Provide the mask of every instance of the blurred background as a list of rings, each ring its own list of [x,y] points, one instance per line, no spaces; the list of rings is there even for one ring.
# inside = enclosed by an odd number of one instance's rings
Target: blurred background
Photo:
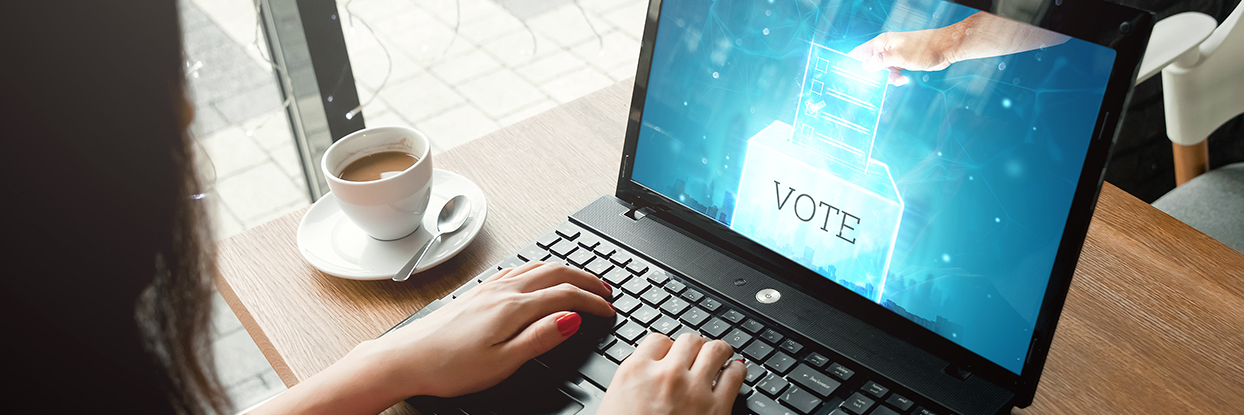
[[[358,105],[366,126],[401,125],[417,128],[431,137],[434,153],[443,152],[486,134],[635,75],[647,4],[644,0],[347,0],[306,0],[298,4],[320,3],[336,7],[329,14],[341,30]],[[252,0],[180,0],[188,80],[196,111],[192,133],[212,166],[214,187],[208,194],[218,240],[308,206],[318,192],[301,159],[314,159],[315,143],[306,143],[317,133],[301,115],[317,105],[332,107],[332,96],[324,103],[305,102],[283,88],[264,32],[282,27],[290,17],[276,13],[265,27]],[[1165,134],[1160,76],[1136,86],[1105,180],[1149,203],[1175,187],[1170,143]],[[244,410],[286,389],[222,298],[217,294],[214,336],[218,370],[237,409]],[[1161,18],[1185,11],[1201,11],[1222,21],[1240,0],[1123,0],[1123,4],[1155,12]],[[1237,117],[1209,137],[1211,168],[1244,160],[1244,123]],[[287,64],[299,58],[295,42],[275,47]],[[294,0],[263,0],[268,4],[294,4]],[[298,76],[285,74],[291,86],[298,87]]]

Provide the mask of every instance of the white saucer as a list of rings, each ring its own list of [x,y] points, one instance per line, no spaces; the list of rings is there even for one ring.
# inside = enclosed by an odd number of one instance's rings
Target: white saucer
[[[486,201],[483,191],[470,180],[460,175],[446,170],[434,169],[432,193],[422,225],[414,234],[395,241],[381,241],[371,238],[360,229],[340,210],[337,198],[331,193],[326,194],[314,204],[304,216],[298,228],[297,242],[300,253],[314,267],[328,274],[347,279],[370,280],[390,279],[409,261],[423,244],[430,239],[436,226],[437,212],[449,198],[458,194],[465,194],[470,200],[470,215],[463,227],[453,234],[442,237],[440,241],[433,245],[414,274],[429,269],[451,258],[463,250],[480,232],[486,216]]]

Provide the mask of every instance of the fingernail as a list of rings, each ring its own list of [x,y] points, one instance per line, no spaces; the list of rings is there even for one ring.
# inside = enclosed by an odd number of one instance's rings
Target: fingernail
[[[747,363],[743,360],[745,359],[735,359],[735,361],[739,362],[739,363],[743,364]]]
[[[559,317],[556,321],[558,332],[564,337],[568,337],[574,334],[579,328],[581,324],[581,317],[576,313],[572,312]]]
[[[601,284],[607,289],[605,290],[611,294],[612,294],[613,290],[611,286],[606,282],[604,280],[600,280]]]

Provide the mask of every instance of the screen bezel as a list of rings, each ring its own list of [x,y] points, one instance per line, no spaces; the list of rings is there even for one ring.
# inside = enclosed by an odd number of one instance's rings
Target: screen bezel
[[[947,0],[1114,49],[1116,57],[1080,175],[1025,361],[1019,375],[859,295],[730,229],[716,221],[634,181],[632,173],[660,15],[662,0],[650,0],[630,108],[616,197],[639,207],[650,207],[661,218],[684,225],[685,230],[733,254],[763,266],[772,274],[791,284],[804,289],[813,297],[927,351],[976,376],[980,376],[1015,393],[1014,406],[1028,406],[1032,401],[1080,253],[1104,178],[1105,167],[1108,161],[1154,20],[1152,13],[1098,0],[1026,0],[1006,2]]]

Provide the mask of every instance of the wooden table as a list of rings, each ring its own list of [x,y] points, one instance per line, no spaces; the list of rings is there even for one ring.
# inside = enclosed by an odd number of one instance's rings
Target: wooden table
[[[219,290],[286,385],[291,386],[332,364],[360,341],[371,339],[400,320],[515,251],[602,194],[614,192],[632,84],[625,81],[436,156],[436,166],[460,173],[477,183],[489,198],[490,213],[478,239],[455,259],[406,283],[344,280],[321,273],[306,263],[297,252],[295,234],[303,211],[294,212],[219,243]],[[1143,414],[1241,413],[1244,404],[1244,256],[1108,184],[1103,189],[1036,399],[1022,414]],[[401,402],[385,413],[414,413],[413,409]]]

